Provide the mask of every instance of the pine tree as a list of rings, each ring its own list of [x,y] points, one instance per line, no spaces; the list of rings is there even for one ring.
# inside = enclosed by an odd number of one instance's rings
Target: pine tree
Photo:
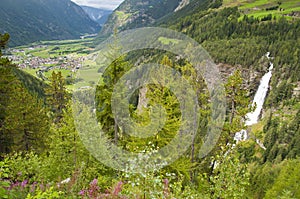
[[[97,114],[97,118],[99,122],[103,125],[102,129],[110,138],[114,140],[115,143],[118,143],[120,131],[115,118],[113,117],[112,113],[111,100],[114,86],[127,70],[131,67],[129,63],[125,60],[125,55],[120,55],[120,51],[119,47],[116,42],[111,48],[112,48],[113,53],[107,55],[107,59],[113,61],[104,72],[102,78],[103,76],[103,83],[97,86],[96,92]]]
[[[65,81],[60,71],[56,73],[54,70],[50,79],[50,87],[46,88],[45,92],[46,94],[47,99],[47,103],[51,110],[53,114],[52,115],[53,120],[55,123],[59,123],[63,116],[63,111],[66,107],[66,105],[70,98],[70,96],[67,91],[65,85],[66,87]]]
[[[70,177],[75,170],[75,169],[79,167],[79,163],[85,159],[82,157],[87,157],[89,156],[84,147],[75,128],[74,120],[73,119],[71,110],[67,104],[65,108],[62,113],[62,117],[60,121],[59,126],[55,123],[52,124],[50,130],[50,134],[46,141],[46,142],[49,147],[49,155],[48,160],[50,161],[49,164],[52,165],[51,174],[49,173],[50,178],[54,176],[56,177],[65,178]],[[56,180],[55,178],[50,180]],[[85,154],[82,153],[85,152]]]
[[[4,49],[6,46],[9,40],[10,36],[8,33],[2,34],[0,32],[0,65],[1,67],[10,65],[11,63],[7,58],[1,57],[3,56],[2,49]]]
[[[227,97],[228,107],[227,113],[228,117],[224,127],[226,132],[225,141],[226,142],[222,144],[227,144],[228,142],[232,142],[232,138],[236,132],[238,132],[244,128],[245,126],[246,114],[251,111],[250,103],[250,99],[247,95],[248,93],[246,89],[244,88],[243,83],[242,74],[240,70],[236,70],[228,79],[226,85],[225,83],[225,88]]]
[[[44,105],[42,101],[35,96],[30,93],[20,82],[14,84],[11,91],[11,95],[5,113],[4,128],[5,135],[13,142],[10,147],[10,151],[25,151],[34,150],[38,152],[43,151],[44,147],[44,141],[48,131],[48,119]]]
[[[15,71],[19,69],[6,58],[2,58],[2,53],[0,50],[0,91],[1,95],[0,100],[0,142],[1,142],[0,151],[6,153],[13,151],[33,150],[38,151],[42,151],[44,147],[44,139],[48,129],[48,120],[43,102],[34,95],[30,93],[16,76]],[[0,49],[4,48],[8,41],[9,37],[9,34],[0,35]]]
[[[12,94],[11,90],[12,90],[14,84],[16,83],[17,79],[13,73],[13,71],[15,67],[7,58],[3,57],[2,50],[3,49],[5,48],[7,43],[9,39],[9,35],[7,34],[3,34],[5,35],[0,34],[0,153],[7,153],[10,151],[10,147],[13,143],[12,137],[7,135],[4,130],[4,123],[7,110],[7,107],[10,102],[10,98]]]

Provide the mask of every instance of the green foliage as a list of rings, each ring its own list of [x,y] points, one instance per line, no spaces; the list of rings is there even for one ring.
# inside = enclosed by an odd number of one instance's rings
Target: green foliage
[[[166,199],[173,198],[188,198],[192,199],[201,198],[209,198],[207,195],[200,193],[191,185],[186,185],[185,179],[186,179],[184,175],[172,173],[164,173],[164,171],[153,171],[155,172],[150,172],[138,174],[129,172],[124,174],[122,179],[127,183],[123,185],[122,193],[123,193],[130,198],[162,198]],[[146,165],[150,167],[152,165]]]
[[[57,123],[61,120],[63,112],[69,99],[70,99],[70,96],[67,91],[65,81],[60,71],[56,73],[54,70],[50,79],[50,87],[46,88],[45,92],[46,94],[47,99],[47,103],[51,110],[53,114],[52,119],[53,117],[54,122]]]
[[[5,113],[7,109],[7,105],[9,104],[10,91],[12,87],[10,83],[9,85],[10,82],[15,81],[15,77],[13,76],[11,72],[11,68],[3,68],[1,65],[0,70],[0,94],[1,92],[0,99],[0,145],[1,153],[5,152],[9,152],[9,147],[11,143],[11,138],[5,136],[4,129],[5,116],[6,114]]]
[[[10,183],[9,182],[1,181],[0,182],[0,197],[4,199],[9,198],[9,196],[7,192],[7,188],[9,187]]]
[[[32,152],[28,153],[16,153],[6,157],[3,161],[3,164],[4,162],[6,168],[9,168],[9,172],[6,174],[9,175],[5,178],[21,182],[25,180],[31,179],[33,184],[34,181],[39,181],[40,183],[43,179],[42,178],[41,171],[42,163],[42,158],[40,157],[36,154]]]
[[[0,88],[1,96],[0,100],[1,104],[0,108],[1,112],[0,117],[0,141],[1,145],[0,150],[1,153],[7,153],[12,151],[29,150],[33,150],[41,152],[43,147],[44,147],[43,142],[48,126],[48,120],[45,109],[41,100],[36,97],[34,89],[31,94],[27,87],[31,88],[29,81],[22,82],[22,73],[9,61],[5,58],[0,57],[1,61],[0,70],[0,74],[1,78],[0,83]],[[1,35],[1,48],[4,48],[9,38],[9,34]],[[34,78],[29,78],[29,80],[34,80]]]
[[[8,191],[7,189],[10,187],[10,182],[5,180],[6,179],[10,176],[9,175],[10,171],[5,162],[0,162],[0,197],[3,198],[9,198]]]
[[[228,79],[226,84],[225,85],[225,89],[227,97],[228,108],[227,113],[227,117],[228,117],[224,126],[225,132],[226,132],[224,145],[228,144],[226,143],[232,142],[229,137],[233,137],[235,133],[240,131],[240,130],[244,129],[245,125],[244,123],[246,118],[245,117],[247,113],[251,111],[250,102],[247,91],[243,86],[243,81],[240,70],[236,70]]]
[[[180,0],[149,0],[146,5],[140,0],[126,0],[113,12],[106,23],[101,31],[101,35],[112,34],[116,29],[121,30],[125,30],[135,28],[144,27],[154,23],[157,20],[173,12],[179,4]]]
[[[245,68],[262,72],[266,70],[260,62],[262,56],[269,50],[274,58],[273,62],[274,64],[272,83],[271,84],[272,88],[266,104],[269,106],[276,106],[284,100],[288,100],[292,98],[292,90],[299,80],[300,67],[299,66],[300,49],[299,42],[299,19],[295,19],[291,22],[282,17],[275,20],[263,22],[259,19],[252,16],[242,15],[237,7],[229,7],[216,10],[207,10],[196,12],[176,20],[170,22],[170,27],[187,34],[202,44],[212,56],[216,63],[224,63]]]
[[[299,141],[300,125],[299,127],[300,119],[300,111],[298,110],[295,115],[292,115],[291,119],[286,121],[281,121],[279,117],[271,115],[267,124],[264,129],[265,134],[264,144],[267,149],[263,155],[264,161],[279,162],[287,158],[295,158],[300,155],[299,146]]]
[[[41,100],[44,102],[45,100],[45,94],[44,90],[50,85],[47,85],[46,83],[35,77],[22,70],[15,68],[13,69],[13,73],[16,77],[24,86],[31,94],[36,96]]]
[[[43,102],[34,95],[32,95],[14,75],[13,70],[15,70],[12,66],[5,68],[1,68],[2,82],[2,96],[1,94],[2,101],[1,105],[5,105],[0,109],[4,110],[3,121],[1,127],[2,136],[1,142],[3,143],[2,148],[3,146],[2,152],[9,152],[15,150],[32,150],[40,151],[43,147],[43,140],[46,132],[48,128],[48,119],[46,115],[45,109],[43,105]]]
[[[267,190],[271,188],[277,177],[280,170],[280,165],[273,165],[269,162],[263,165],[257,165],[253,168],[251,173],[250,180],[251,185],[249,188],[250,195],[254,197],[255,198],[263,198]]]
[[[35,193],[31,194],[30,192],[27,196],[26,199],[58,199],[62,197],[62,192],[54,190],[54,187],[51,187],[49,188],[44,191],[43,191],[39,189],[36,190]]]
[[[297,169],[299,165],[300,143],[299,127],[300,121],[299,101],[294,90],[299,84],[299,60],[300,55],[299,36],[300,20],[289,21],[284,18],[274,19],[273,15],[268,15],[264,18],[245,17],[237,8],[205,9],[220,7],[220,1],[212,2],[191,0],[190,5],[183,9],[162,18],[177,1],[169,2],[173,5],[156,17],[162,21],[172,19],[168,23],[173,28],[189,35],[201,43],[210,53],[216,62],[240,67],[228,79],[225,85],[228,102],[227,117],[222,136],[214,150],[204,159],[196,158],[195,153],[201,146],[203,138],[201,132],[205,132],[210,112],[208,95],[204,81],[198,77],[192,66],[183,60],[174,61],[174,55],[164,56],[164,51],[154,55],[153,51],[134,52],[127,55],[109,55],[113,62],[103,74],[103,80],[97,87],[96,98],[97,118],[108,135],[119,146],[131,152],[146,152],[158,150],[168,144],[176,134],[180,125],[181,117],[179,101],[167,86],[161,86],[159,83],[148,85],[135,92],[130,101],[130,113],[133,119],[142,126],[149,123],[151,108],[158,104],[165,109],[166,122],[161,131],[154,136],[143,139],[127,136],[126,132],[117,125],[111,109],[111,98],[114,86],[125,72],[133,67],[127,60],[133,58],[133,63],[146,54],[142,62],[151,60],[178,70],[193,87],[198,95],[201,119],[199,133],[186,153],[173,163],[158,171],[134,174],[117,172],[103,165],[90,155],[81,142],[80,137],[76,129],[68,101],[69,97],[61,73],[52,73],[50,87],[46,88],[47,102],[52,113],[51,129],[43,100],[38,99],[44,95],[40,90],[41,85],[35,87],[31,85],[39,84],[14,68],[10,62],[0,54],[0,105],[0,153],[16,151],[22,152],[7,154],[0,163],[0,198],[65,198],[94,197],[119,198],[264,198],[299,198],[299,175]],[[243,85],[252,79],[242,79],[242,73],[246,70],[252,74],[256,72],[260,74],[266,71],[267,60],[263,57],[267,51],[271,52],[272,60],[274,64],[273,77],[266,107],[272,107],[272,112],[261,133],[266,150],[261,150],[253,140],[240,144],[233,149],[230,144],[234,133],[244,128],[245,115],[251,110],[249,92]],[[47,182],[51,188],[37,190],[30,192],[28,186],[24,189],[18,185],[11,190],[6,188],[27,180],[31,183],[37,182],[40,186]],[[165,8],[162,1],[150,1],[160,9],[147,8],[145,12],[150,16]],[[141,90],[145,89],[146,105],[140,109],[139,104]],[[0,34],[0,48],[5,47],[9,36]],[[89,101],[90,92],[83,92],[81,97]],[[120,28],[129,28],[135,26],[134,21]],[[123,13],[123,17],[129,17],[136,13]],[[163,78],[162,71],[158,71],[157,77]],[[268,11],[272,11],[276,7],[267,7]],[[68,183],[62,183],[62,179],[69,179]],[[177,42],[161,39],[166,43]],[[283,112],[275,110],[279,108],[284,108]],[[53,53],[61,48],[54,47]],[[146,163],[145,167],[155,167]],[[140,26],[150,22],[146,20]],[[110,186],[118,182],[117,186]],[[138,17],[136,21],[143,20]],[[84,191],[81,195],[78,191]],[[93,194],[89,195],[91,189]]]
[[[113,91],[114,86],[122,75],[127,71],[130,67],[129,63],[125,61],[125,56],[121,56],[116,59],[112,61],[112,63],[109,67],[103,74],[103,84],[97,86],[96,94],[97,112],[97,118],[101,125],[103,125],[102,129],[106,132],[109,137],[115,140],[115,143],[117,143],[121,132],[119,128],[115,122],[115,120],[112,114],[111,105],[111,99]],[[117,55],[111,55],[110,59],[114,59],[113,58],[113,57]]]
[[[214,164],[214,168],[212,174],[209,178],[211,185],[210,190],[211,198],[245,198],[246,194],[246,190],[250,184],[249,181],[249,173],[247,169],[247,166],[241,163],[240,162],[237,155],[234,151],[227,151],[226,153],[222,153],[213,160]]]
[[[10,37],[11,36],[7,33],[3,34],[0,33],[0,65],[2,66],[6,66],[11,63],[9,62],[10,61],[6,58],[1,57],[3,56],[2,49],[4,49],[6,46]]]
[[[300,196],[299,182],[300,178],[299,169],[300,163],[299,159],[294,159],[296,160],[288,160],[281,170],[276,180],[271,189],[268,190],[265,196],[266,199],[279,198],[299,198]]]
[[[12,139],[11,151],[30,150],[41,151],[44,147],[44,139],[46,134],[48,130],[48,118],[44,107],[42,102],[34,96],[33,96],[19,83],[15,83],[12,91],[11,91],[13,95],[10,96],[10,103],[7,107],[6,112],[6,117],[4,123],[3,129],[5,134]]]

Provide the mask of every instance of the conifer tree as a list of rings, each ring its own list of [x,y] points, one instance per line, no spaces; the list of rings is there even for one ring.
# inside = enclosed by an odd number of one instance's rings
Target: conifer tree
[[[6,46],[9,40],[10,36],[8,33],[2,34],[0,32],[0,64],[3,68],[3,66],[7,66],[11,64],[11,63],[7,58],[1,57],[3,56],[2,49],[4,49]]]
[[[236,132],[238,132],[244,128],[245,126],[246,114],[251,111],[250,102],[247,91],[244,87],[243,84],[242,74],[240,70],[236,70],[228,79],[226,85],[225,83],[225,88],[227,97],[228,107],[227,113],[228,117],[225,126],[226,135],[225,139],[226,141],[222,144],[226,144],[229,142],[231,142],[232,138]]]
[[[48,130],[48,119],[45,108],[42,101],[35,96],[30,93],[19,81],[12,86],[11,95],[6,110],[5,114],[6,114],[4,122],[4,131],[7,137],[11,139],[13,142],[9,149],[12,151],[25,151],[34,150],[38,152],[43,151],[45,138],[47,134]]]
[[[14,64],[12,64],[10,60],[2,57],[2,53],[0,50],[0,91],[1,95],[0,100],[0,143],[1,141],[0,152],[7,153],[13,151],[33,150],[41,152],[44,147],[44,139],[48,129],[48,120],[44,106],[42,101],[40,100],[34,95],[30,93],[16,76],[14,71],[18,70]],[[0,35],[0,49],[4,48],[7,43],[9,38],[8,34]]]
[[[114,87],[117,82],[130,67],[130,63],[125,60],[125,55],[120,55],[120,48],[117,38],[115,38],[115,43],[111,47],[111,52],[107,54],[107,59],[111,61],[111,63],[103,74],[103,83],[97,86],[96,92],[97,114],[97,118],[99,122],[103,125],[102,129],[110,138],[114,140],[115,143],[118,143],[120,131],[116,121],[112,114],[111,99]]]
[[[57,72],[53,71],[50,80],[50,87],[46,88],[46,91],[45,91],[47,99],[47,104],[49,105],[52,112],[53,121],[56,123],[60,123],[59,122],[63,116],[63,111],[66,107],[67,102],[70,98],[70,96],[67,91],[65,85],[66,87],[65,81],[60,71],[56,73]]]
[[[3,57],[2,49],[4,49],[9,39],[9,35],[8,34],[4,34],[4,35],[0,34],[0,153],[4,152],[5,153],[9,152],[9,147],[12,143],[12,142],[11,138],[4,134],[4,122],[6,113],[7,105],[9,104],[9,100],[13,83],[16,81],[16,77],[14,76],[12,71],[14,66],[7,58]]]

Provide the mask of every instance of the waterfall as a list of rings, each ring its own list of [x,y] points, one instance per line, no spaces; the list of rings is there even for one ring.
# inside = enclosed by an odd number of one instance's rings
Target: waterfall
[[[249,126],[257,123],[259,118],[260,113],[261,113],[266,96],[268,91],[269,85],[272,75],[273,63],[270,62],[270,65],[269,70],[262,78],[260,82],[260,84],[254,98],[252,106],[256,106],[255,110],[254,111],[247,114],[246,117],[247,118],[246,122],[246,126]],[[270,59],[269,56],[270,53],[268,52],[266,56],[267,56],[268,59]]]
[[[246,126],[250,126],[257,123],[262,110],[269,87],[269,85],[272,75],[273,63],[271,62],[268,64],[270,65],[268,71],[262,78],[260,82],[260,84],[254,98],[252,105],[252,107],[255,107],[255,110],[246,114],[246,120],[245,122]],[[240,141],[246,140],[248,136],[247,131],[243,129],[239,132],[236,133],[234,138],[237,142]],[[269,51],[266,55],[269,61],[270,59],[270,53]]]

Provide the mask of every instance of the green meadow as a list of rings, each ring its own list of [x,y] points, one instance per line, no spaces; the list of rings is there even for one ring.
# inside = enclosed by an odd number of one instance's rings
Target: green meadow
[[[30,56],[28,57],[50,58],[68,57],[68,60],[76,59],[90,55],[94,50],[94,48],[91,48],[93,41],[90,37],[86,39],[74,40],[52,41],[44,41],[38,42],[28,45],[17,47],[16,49],[22,50],[25,52],[16,52],[12,54],[19,56],[24,58]],[[75,73],[71,71],[71,68],[61,69],[55,68],[56,64],[45,64],[42,66],[49,67],[55,67],[47,71],[43,72],[43,76],[48,79],[51,75],[53,71],[57,72],[61,72],[63,77],[66,79],[74,78],[78,78],[78,81],[76,83],[76,87],[88,86],[97,83],[101,74],[97,72],[94,62],[88,59],[82,63],[83,68]],[[25,68],[24,71],[34,76],[39,78],[37,73],[40,69]],[[67,85],[68,89],[74,89],[74,84]],[[49,81],[43,80],[47,83]]]
[[[241,12],[249,16],[252,16],[256,18],[260,18],[260,19],[269,15],[272,14],[273,17],[279,18],[283,16],[284,16],[289,19],[295,18],[299,18],[300,14],[296,16],[289,16],[291,15],[295,12],[300,12],[300,1],[298,0],[224,0],[223,2],[223,6],[225,7],[238,6]]]

